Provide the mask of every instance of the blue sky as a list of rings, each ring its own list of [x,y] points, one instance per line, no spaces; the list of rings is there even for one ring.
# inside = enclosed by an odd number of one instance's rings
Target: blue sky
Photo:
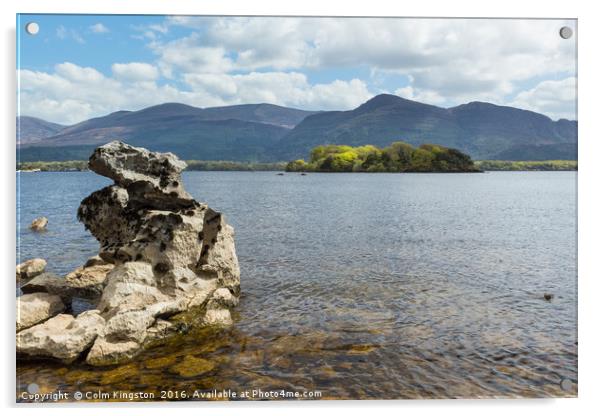
[[[448,107],[472,101],[485,101],[538,111],[554,118],[574,118],[576,82],[575,39],[565,40],[558,37],[558,29],[565,25],[575,27],[574,21],[547,20],[381,19],[188,17],[184,16],[49,15],[19,15],[17,19],[19,94],[19,114],[36,116],[50,121],[69,124],[122,109],[135,110],[159,103],[177,101],[201,107],[247,103],[265,102],[307,109],[347,110],[380,93],[389,93],[444,107]],[[35,37],[24,32],[26,22],[38,22],[40,30]]]

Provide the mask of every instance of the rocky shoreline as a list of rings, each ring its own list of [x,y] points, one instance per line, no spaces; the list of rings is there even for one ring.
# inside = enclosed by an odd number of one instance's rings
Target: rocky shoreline
[[[17,266],[17,278],[26,281],[21,287],[22,294],[17,300],[16,346],[19,358],[50,358],[69,363],[80,359],[93,366],[112,365],[129,361],[153,342],[179,332],[188,325],[208,326],[212,325],[227,326],[232,323],[230,309],[237,305],[240,291],[240,273],[234,243],[234,232],[222,214],[193,199],[183,188],[180,175],[187,165],[171,153],[156,153],[115,141],[96,149],[88,162],[90,170],[114,180],[114,184],[93,193],[83,200],[78,210],[78,218],[100,243],[99,255],[90,259],[81,267],[63,277],[43,272],[46,265],[44,259],[34,259]],[[82,299],[92,307],[82,312],[74,305]]]

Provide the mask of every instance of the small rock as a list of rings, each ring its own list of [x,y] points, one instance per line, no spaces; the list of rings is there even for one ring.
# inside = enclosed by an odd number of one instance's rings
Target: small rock
[[[168,321],[161,319],[157,319],[153,326],[149,327],[147,331],[147,336],[146,341],[151,340],[158,340],[166,337],[179,330],[178,326]]]
[[[30,294],[38,292],[42,292],[56,295],[60,295],[64,291],[65,281],[57,275],[49,272],[38,275],[29,281],[21,287],[21,291],[25,294]]]
[[[30,228],[34,231],[42,231],[46,229],[48,223],[48,219],[45,217],[39,217],[35,219],[34,219],[30,226]]]
[[[100,266],[109,264],[98,255],[95,256],[91,257],[86,261],[86,262],[83,267],[86,268],[94,266]]]
[[[102,282],[99,283],[91,278],[87,280],[78,280],[74,277],[68,280],[51,273],[44,273],[34,278],[21,287],[21,291],[26,294],[40,292],[44,292],[50,294],[59,296],[65,304],[70,305],[73,298],[94,299],[98,299],[103,289]]]
[[[16,266],[16,279],[27,279],[32,278],[44,272],[46,267],[47,263],[44,259],[39,258],[35,258],[26,261]]]
[[[17,353],[32,356],[50,357],[58,359],[65,363],[73,362],[81,353],[90,347],[104,326],[104,320],[96,309],[81,313],[76,318],[71,315],[61,314],[45,322],[18,333],[16,343]]]
[[[98,338],[94,343],[86,358],[86,363],[97,366],[103,366],[116,364],[124,361],[128,361],[138,353],[141,347],[137,342],[131,341],[122,341],[112,342],[108,341],[104,338]]]
[[[554,297],[554,295],[553,294],[545,293],[544,292],[544,296],[543,296],[546,301],[551,301]]]
[[[232,321],[231,314],[229,309],[208,309],[204,318],[202,322],[206,325],[210,325],[227,326],[232,325]]]
[[[63,311],[65,307],[59,296],[53,295],[46,293],[32,293],[23,295],[17,298],[17,309],[16,328],[17,332],[46,320]]]
[[[215,290],[212,295],[207,306],[208,309],[217,309],[220,307],[226,307],[230,308],[238,305],[238,299],[226,288],[221,287]]]
[[[82,268],[79,268],[70,273],[65,276],[65,280],[68,286],[75,288],[86,289],[99,295],[102,294],[103,288],[103,284],[107,275],[114,267],[112,264],[105,264],[101,265],[96,265],[86,266]]]

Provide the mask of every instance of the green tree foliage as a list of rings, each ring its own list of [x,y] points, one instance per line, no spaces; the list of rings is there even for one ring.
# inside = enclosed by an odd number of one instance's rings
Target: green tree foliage
[[[388,147],[380,149],[372,145],[368,145],[357,147],[333,145],[324,145],[315,147],[310,154],[310,159],[308,163],[301,159],[287,163],[287,171],[347,172],[468,172],[479,171],[469,156],[457,150],[431,144],[425,144],[416,148],[407,143],[399,141],[393,143]]]
[[[88,160],[74,160],[72,161],[62,161],[44,162],[40,161],[36,162],[25,162],[17,163],[17,170],[26,171],[83,171],[88,170]]]
[[[285,170],[289,172],[303,172],[308,170],[308,164],[302,159],[297,159],[299,160],[292,161],[287,164]]]
[[[232,161],[186,160],[187,166],[186,170],[193,171],[279,171],[284,170],[286,165],[284,162],[268,163],[242,162]]]

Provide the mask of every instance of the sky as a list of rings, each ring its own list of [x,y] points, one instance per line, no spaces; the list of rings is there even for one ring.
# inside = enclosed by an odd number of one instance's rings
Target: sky
[[[555,120],[561,118],[576,119],[576,35],[567,40],[559,37],[559,28],[569,26],[576,32],[576,22],[571,20],[352,18],[149,16],[91,15],[18,15],[17,22],[18,111],[20,115],[28,115],[63,124],[72,124],[120,110],[135,110],[166,102],[179,102],[200,107],[255,103],[269,103],[310,110],[350,110],[378,94],[387,93],[446,108],[474,101],[483,101],[540,112]],[[36,35],[27,34],[25,27],[28,22],[37,22],[40,29]]]

